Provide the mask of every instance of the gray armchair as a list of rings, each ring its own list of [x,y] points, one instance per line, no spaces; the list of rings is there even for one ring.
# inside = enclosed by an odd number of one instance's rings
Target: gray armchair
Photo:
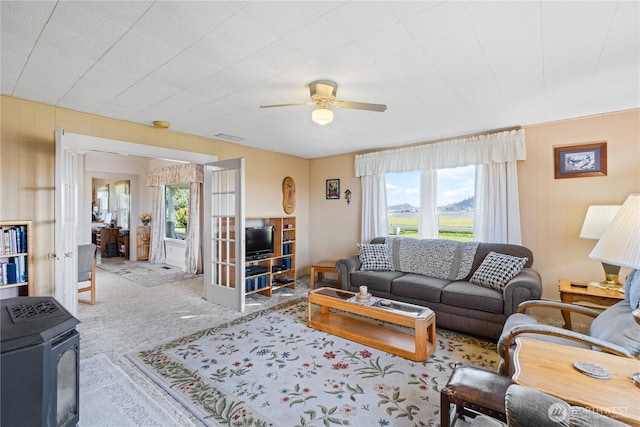
[[[95,283],[96,259],[97,246],[93,244],[78,245],[78,293],[89,292],[91,297],[88,299],[78,298],[78,302],[94,305],[96,301]],[[88,286],[80,287],[80,283],[84,282],[90,282]]]
[[[572,406],[563,400],[533,389],[513,384],[507,389],[505,400],[505,406],[507,422],[506,426],[515,427],[548,427],[565,426],[588,427],[596,426],[601,427],[610,427],[627,426],[623,423],[581,407]],[[506,425],[495,419],[481,415],[472,420],[471,427],[501,427]]]

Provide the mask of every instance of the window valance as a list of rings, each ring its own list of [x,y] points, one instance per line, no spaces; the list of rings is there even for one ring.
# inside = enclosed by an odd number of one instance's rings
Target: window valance
[[[449,168],[473,165],[509,162],[519,160],[525,160],[526,156],[525,134],[523,129],[514,130],[454,139],[396,149],[384,150],[355,156],[355,173],[357,177],[395,172]]]
[[[203,183],[204,178],[203,165],[192,163],[187,163],[189,164],[178,165],[155,169],[149,172],[147,178],[147,186],[154,187],[165,185],[193,183]]]

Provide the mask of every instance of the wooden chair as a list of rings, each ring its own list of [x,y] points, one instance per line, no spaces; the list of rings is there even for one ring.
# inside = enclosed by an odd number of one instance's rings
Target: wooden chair
[[[96,301],[95,284],[96,262],[96,258],[97,246],[93,244],[78,245],[78,284],[89,281],[91,285],[83,287],[78,286],[78,293],[90,292],[90,299],[86,299],[78,298],[78,301],[82,303],[94,305]]]

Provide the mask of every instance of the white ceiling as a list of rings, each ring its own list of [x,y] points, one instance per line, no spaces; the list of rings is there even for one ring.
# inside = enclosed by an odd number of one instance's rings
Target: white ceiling
[[[525,125],[640,107],[640,1],[569,2],[533,1],[492,2],[468,1],[278,2],[264,1],[1,1],[1,94],[149,125],[155,120],[170,121],[172,130],[221,140],[220,133],[244,138],[239,144],[310,158],[441,139],[512,126]],[[311,122],[312,106],[260,109],[258,105],[309,101],[308,83],[319,78],[338,82],[338,99],[388,104],[384,113],[335,108],[334,122],[323,127]]]

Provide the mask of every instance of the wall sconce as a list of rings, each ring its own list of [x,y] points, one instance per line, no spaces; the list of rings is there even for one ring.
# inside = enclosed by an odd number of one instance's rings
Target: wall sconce
[[[351,190],[347,189],[344,194],[345,194],[345,198],[347,202],[347,204],[350,204],[351,194],[352,194]]]

